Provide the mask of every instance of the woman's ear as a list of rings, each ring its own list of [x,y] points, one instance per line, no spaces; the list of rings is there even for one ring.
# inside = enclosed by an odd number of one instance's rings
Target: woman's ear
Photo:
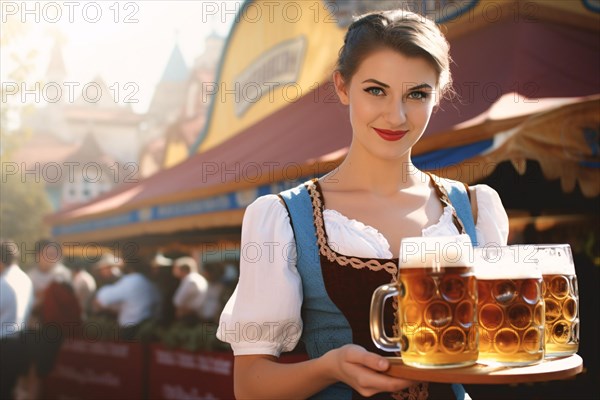
[[[343,105],[349,105],[349,98],[347,90],[348,89],[340,72],[336,70],[333,73],[333,81],[335,90],[340,100]]]

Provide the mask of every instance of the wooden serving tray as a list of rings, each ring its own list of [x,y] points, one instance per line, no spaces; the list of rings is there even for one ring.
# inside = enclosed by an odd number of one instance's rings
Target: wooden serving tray
[[[420,381],[444,383],[485,384],[503,384],[546,381],[566,379],[580,373],[583,368],[583,360],[578,354],[565,357],[546,359],[539,364],[519,367],[490,366],[482,364],[477,364],[467,367],[439,369],[417,368],[404,365],[400,357],[387,357],[390,361],[390,368],[386,374],[411,380]]]

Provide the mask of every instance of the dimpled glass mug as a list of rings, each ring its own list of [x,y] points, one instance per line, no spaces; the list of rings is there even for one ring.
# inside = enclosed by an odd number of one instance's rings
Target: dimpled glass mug
[[[498,364],[506,366],[515,366],[533,364],[542,361],[544,357],[544,302],[542,294],[542,274],[535,256],[535,247],[530,245],[514,245],[516,246],[491,247],[475,249],[475,274],[477,279],[478,297],[479,347],[479,362],[489,364]]]
[[[539,262],[543,277],[542,292],[545,304],[545,353],[546,357],[564,356],[576,353],[579,345],[579,306],[578,287],[574,264],[570,246],[566,243],[556,245],[536,245],[536,258]]]
[[[400,352],[404,364],[422,368],[446,368],[473,365],[478,358],[476,300],[477,296],[471,244],[468,235],[427,237],[406,238],[402,241],[399,262],[399,282],[378,287],[372,297],[370,321],[372,339],[378,348],[391,352]],[[398,303],[397,313],[399,337],[388,337],[383,328],[383,307],[385,300],[394,296]]]

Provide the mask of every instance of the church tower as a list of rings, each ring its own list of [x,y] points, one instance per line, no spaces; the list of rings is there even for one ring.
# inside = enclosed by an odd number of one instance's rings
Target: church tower
[[[171,124],[179,118],[185,101],[188,82],[190,73],[185,61],[179,45],[176,43],[173,48],[162,75],[160,82],[158,83],[146,116],[146,129],[144,133],[144,137],[140,138],[143,144],[164,133],[166,127]]]

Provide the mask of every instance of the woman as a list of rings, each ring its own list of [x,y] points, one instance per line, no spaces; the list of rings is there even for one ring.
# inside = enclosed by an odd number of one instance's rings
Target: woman
[[[453,235],[464,233],[465,229],[439,180],[418,170],[411,162],[411,149],[423,134],[433,110],[442,96],[450,90],[449,45],[434,23],[419,15],[403,11],[370,12],[349,26],[332,78],[341,103],[348,106],[353,136],[348,155],[338,168],[329,174],[281,194],[261,197],[247,208],[242,227],[242,249],[256,248],[252,256],[242,257],[239,284],[222,314],[218,337],[231,344],[235,355],[235,393],[238,398],[348,398],[382,393],[384,398],[391,398],[389,392],[405,391],[395,396],[401,398],[424,398],[436,391],[430,386],[384,375],[390,363],[371,341],[369,329],[369,305],[374,288],[396,279],[400,241],[405,237]],[[496,191],[484,185],[476,185],[470,191],[472,204],[477,212],[473,235],[480,244],[491,243],[505,244],[508,236],[508,220]],[[281,364],[276,361],[280,353],[294,349],[301,335],[311,360],[293,364]],[[449,391],[440,395],[447,399]]]

